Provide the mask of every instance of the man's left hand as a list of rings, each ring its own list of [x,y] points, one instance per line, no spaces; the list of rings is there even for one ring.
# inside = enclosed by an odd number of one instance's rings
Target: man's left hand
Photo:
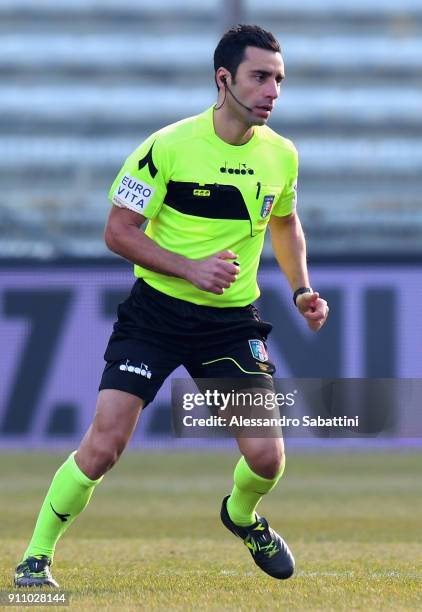
[[[296,301],[296,305],[301,314],[307,319],[308,325],[312,331],[318,331],[324,324],[328,316],[329,310],[328,304],[324,299],[320,298],[319,293],[314,292],[312,293],[304,293],[298,296]]]

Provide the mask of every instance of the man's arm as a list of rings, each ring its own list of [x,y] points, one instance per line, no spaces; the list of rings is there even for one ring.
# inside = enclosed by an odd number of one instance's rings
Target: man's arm
[[[183,278],[202,290],[221,295],[234,281],[239,271],[239,267],[225,260],[236,259],[237,255],[230,251],[219,252],[205,259],[193,260],[167,250],[159,246],[139,228],[146,220],[144,216],[131,210],[113,205],[108,218],[104,235],[105,241],[108,248],[133,263],[162,274]]]
[[[310,287],[306,256],[306,242],[298,214],[294,212],[289,215],[280,217],[272,216],[269,221],[273,251],[280,267],[284,273],[293,291],[301,287]],[[314,331],[318,331],[326,321],[329,309],[326,301],[319,297],[317,292],[300,294],[297,298],[296,304],[299,311],[307,320],[309,327]]]

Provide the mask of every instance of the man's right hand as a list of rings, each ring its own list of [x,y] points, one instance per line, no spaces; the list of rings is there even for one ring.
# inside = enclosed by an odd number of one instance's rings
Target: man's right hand
[[[231,251],[226,250],[203,259],[193,260],[189,260],[186,269],[185,279],[201,290],[210,292],[218,295],[222,295],[225,289],[229,288],[236,279],[239,272],[239,266],[226,260],[236,260],[238,256]]]

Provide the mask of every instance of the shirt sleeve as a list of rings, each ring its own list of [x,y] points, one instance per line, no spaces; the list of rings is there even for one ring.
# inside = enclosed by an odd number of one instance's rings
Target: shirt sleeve
[[[272,214],[276,216],[286,216],[295,211],[297,204],[297,191],[298,169],[298,157],[297,150],[294,149],[290,160],[286,183],[282,192],[273,209]]]
[[[165,148],[158,135],[154,134],[145,141],[128,157],[117,176],[112,185],[108,197],[114,205],[135,211],[150,219],[158,215],[167,191],[168,174],[167,169]]]

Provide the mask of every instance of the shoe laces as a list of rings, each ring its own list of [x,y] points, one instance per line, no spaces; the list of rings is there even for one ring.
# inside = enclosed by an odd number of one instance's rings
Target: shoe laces
[[[251,527],[248,534],[244,540],[244,544],[250,549],[254,556],[259,551],[269,558],[275,555],[279,550],[277,543],[273,538],[267,520],[260,516],[255,526]]]
[[[41,577],[48,577],[49,571],[50,560],[44,555],[36,555],[25,560],[22,566],[22,570],[27,570],[30,576]]]

